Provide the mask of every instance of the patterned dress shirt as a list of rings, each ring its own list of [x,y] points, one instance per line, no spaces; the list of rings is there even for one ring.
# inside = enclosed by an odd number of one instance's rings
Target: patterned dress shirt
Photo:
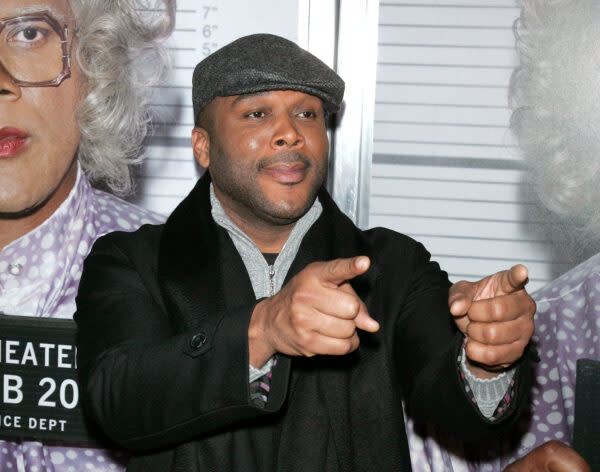
[[[118,230],[131,231],[146,223],[160,223],[162,218],[104,192],[92,188],[84,174],[78,169],[77,180],[68,197],[52,215],[42,224],[5,247],[0,253],[0,312],[5,314],[55,318],[71,318],[76,309],[75,300],[84,259],[96,239],[109,232]],[[0,438],[0,472],[108,472],[124,470],[125,458],[121,453],[64,444]]]
[[[435,436],[424,439],[415,433],[413,424],[407,425],[413,470],[417,472],[500,472],[506,465],[553,438],[571,445],[573,435],[576,363],[579,358],[600,359],[600,254],[597,254],[533,294],[537,307],[535,332],[533,338],[541,360],[536,366],[536,381],[533,388],[531,421],[521,423],[520,433],[512,436],[520,438],[516,442],[509,437],[477,448],[468,448],[448,438]]]

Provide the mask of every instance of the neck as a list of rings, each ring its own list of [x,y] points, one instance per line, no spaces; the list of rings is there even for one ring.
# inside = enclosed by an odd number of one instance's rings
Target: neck
[[[224,207],[224,211],[231,219],[256,245],[262,253],[279,253],[287,240],[296,222],[285,225],[278,225],[260,224],[255,221],[251,221]]]
[[[77,166],[74,162],[63,178],[55,191],[44,201],[40,203],[30,211],[22,212],[24,216],[20,216],[10,217],[11,216],[0,217],[0,253],[9,244],[36,228],[49,218],[67,198],[76,181],[77,173]]]

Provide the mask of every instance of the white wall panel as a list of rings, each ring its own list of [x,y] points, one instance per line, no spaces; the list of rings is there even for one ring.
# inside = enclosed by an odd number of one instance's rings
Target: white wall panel
[[[514,139],[508,128],[510,116],[507,99],[510,76],[518,61],[514,47],[513,24],[520,13],[516,1],[434,0],[425,2],[380,1],[378,62],[374,127],[374,150],[371,173],[369,226],[385,226],[409,235],[424,243],[453,279],[475,279],[518,262],[526,263],[530,269],[531,288],[537,288],[566,269],[572,263],[559,255],[547,236],[553,229],[540,213],[534,198],[525,182],[524,166]]]

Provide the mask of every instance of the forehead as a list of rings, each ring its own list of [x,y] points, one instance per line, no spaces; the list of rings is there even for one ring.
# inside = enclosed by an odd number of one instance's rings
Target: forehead
[[[218,97],[214,100],[223,106],[233,108],[239,105],[258,103],[263,103],[277,104],[283,106],[295,106],[299,104],[309,104],[312,106],[322,106],[322,102],[320,98],[303,92],[292,90],[274,90],[222,97]]]
[[[0,19],[18,16],[24,14],[43,12],[49,12],[58,20],[62,22],[66,21],[71,15],[71,10],[67,0],[0,0]]]

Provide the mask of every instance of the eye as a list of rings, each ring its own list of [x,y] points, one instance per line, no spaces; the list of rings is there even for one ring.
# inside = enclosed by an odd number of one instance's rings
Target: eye
[[[29,45],[42,42],[48,35],[48,31],[45,29],[35,25],[24,25],[16,29],[11,32],[8,38],[8,42],[19,43],[25,45]]]
[[[41,34],[38,30],[37,30],[32,27],[28,27],[21,32],[21,34],[24,40],[28,41],[32,41],[39,38],[37,37],[42,35]]]
[[[311,110],[306,110],[299,113],[298,116],[305,119],[313,119],[317,117],[317,113],[315,111]]]
[[[249,113],[246,116],[250,118],[256,118],[254,119],[263,118],[266,116],[266,113],[263,111],[256,110]]]

